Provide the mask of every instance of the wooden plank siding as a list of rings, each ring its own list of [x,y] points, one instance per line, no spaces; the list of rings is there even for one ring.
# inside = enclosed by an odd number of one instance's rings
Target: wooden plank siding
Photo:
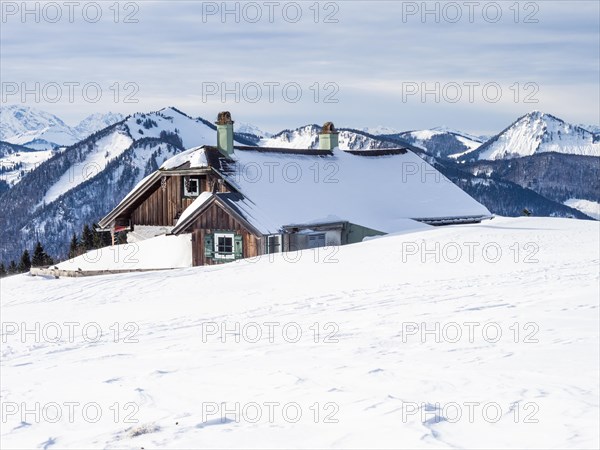
[[[206,233],[210,233],[221,230],[226,231],[232,231],[243,236],[243,257],[246,258],[258,256],[261,252],[261,240],[259,236],[255,236],[218,204],[213,203],[191,224],[188,230],[192,232],[192,260],[194,266],[216,264],[210,259],[204,257],[204,238]]]
[[[168,226],[174,226],[177,218],[195,199],[194,197],[187,198],[183,196],[183,176],[179,175],[165,175],[165,180],[164,187],[162,183],[140,204],[131,212],[131,223],[135,225]],[[200,192],[211,191],[215,182],[217,182],[217,177],[210,175],[202,175],[200,178]],[[220,192],[229,192],[225,184],[220,184],[216,190]]]

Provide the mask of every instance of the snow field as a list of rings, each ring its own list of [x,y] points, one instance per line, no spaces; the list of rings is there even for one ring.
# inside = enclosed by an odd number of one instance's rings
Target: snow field
[[[599,236],[598,222],[540,218],[496,219],[482,224],[425,229],[320,252],[279,255],[217,266],[75,279],[16,276],[0,280],[2,315],[2,448],[94,448],[325,448],[598,448]],[[449,250],[474,248],[472,259],[466,249],[457,260]],[[54,402],[63,416],[54,424],[51,407]],[[78,402],[71,422],[65,403]],[[500,250],[500,257],[482,253],[484,247]],[[22,416],[24,408],[34,409],[37,402],[40,413]]]

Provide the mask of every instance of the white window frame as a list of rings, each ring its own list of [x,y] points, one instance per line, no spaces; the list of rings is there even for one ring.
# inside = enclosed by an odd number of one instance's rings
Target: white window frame
[[[235,233],[231,233],[225,232],[227,233],[214,233],[214,259],[224,259],[231,260],[235,259]],[[219,253],[219,237],[227,238],[231,238],[231,243],[232,253]]]
[[[198,197],[200,194],[200,179],[191,177],[186,181],[184,178],[184,183],[183,187],[184,191],[184,196],[187,197]],[[195,182],[197,186],[197,190],[195,191],[188,191],[188,187],[187,186],[190,181],[191,183],[191,180]]]

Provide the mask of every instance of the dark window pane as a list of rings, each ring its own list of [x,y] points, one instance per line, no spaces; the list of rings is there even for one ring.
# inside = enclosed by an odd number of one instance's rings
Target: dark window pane
[[[220,253],[233,253],[233,238],[231,237],[219,236],[221,237],[218,237],[217,247],[217,251]]]
[[[277,253],[279,250],[279,237],[277,236],[269,236],[267,242],[267,252],[270,253]]]

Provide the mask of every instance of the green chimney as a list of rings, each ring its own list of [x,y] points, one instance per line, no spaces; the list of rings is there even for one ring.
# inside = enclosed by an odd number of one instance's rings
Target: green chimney
[[[231,156],[234,152],[233,126],[234,122],[229,111],[219,112],[216,124],[217,126],[217,148],[223,153],[228,156]]]
[[[319,150],[327,150],[331,151],[339,146],[339,134],[335,128],[334,124],[331,122],[326,122],[323,126],[320,134],[319,135]]]

